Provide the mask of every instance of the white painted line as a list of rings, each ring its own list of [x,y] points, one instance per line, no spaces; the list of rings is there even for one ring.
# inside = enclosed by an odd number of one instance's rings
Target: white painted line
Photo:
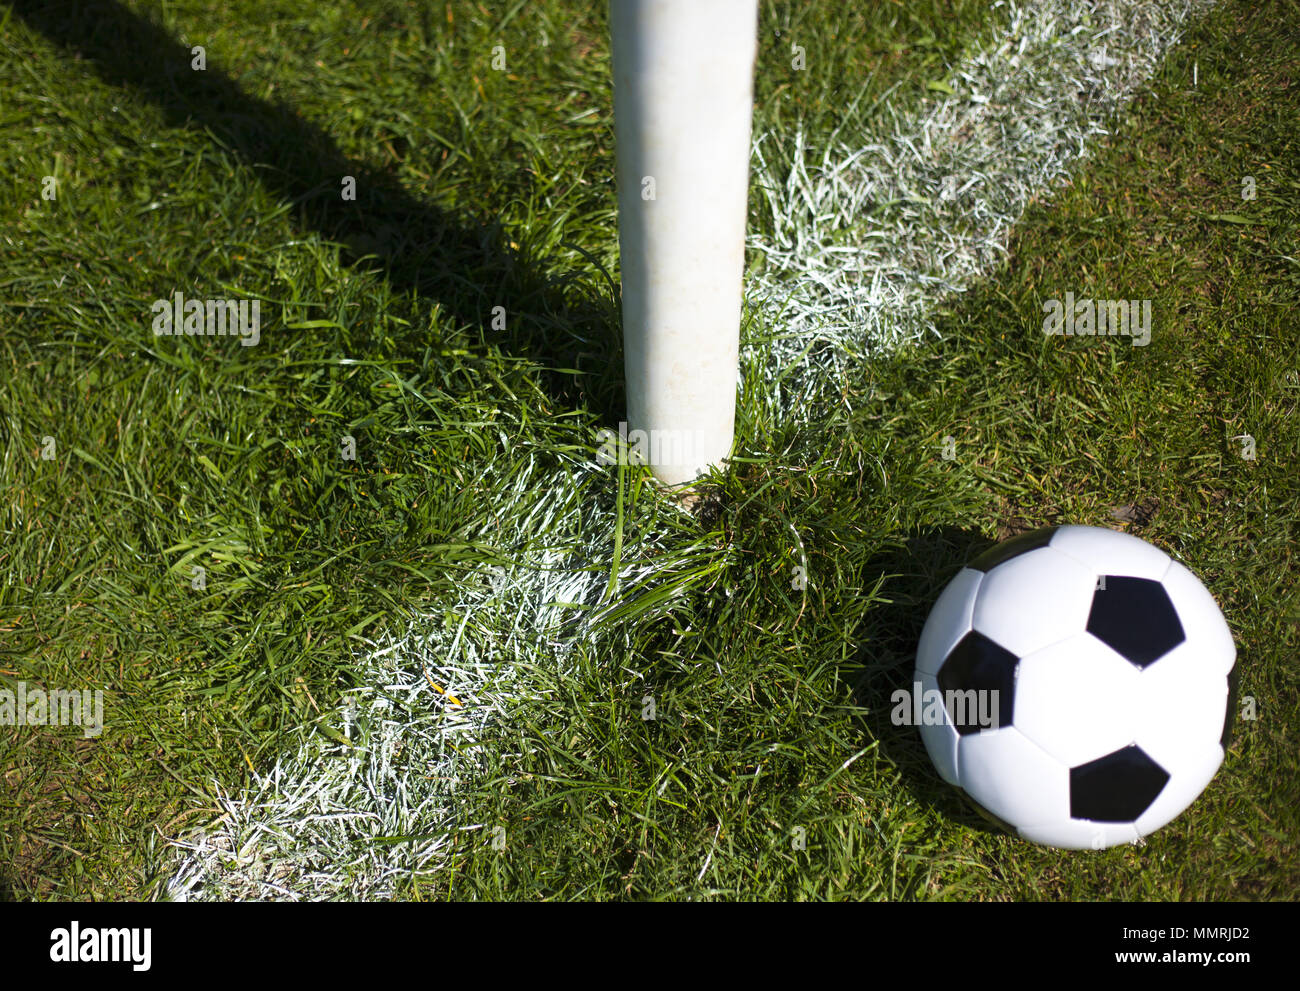
[[[955,95],[934,94],[925,104],[894,115],[891,129],[866,143],[844,135],[812,148],[804,134],[766,135],[756,142],[753,197],[774,237],[750,237],[751,253],[762,258],[762,268],[746,287],[749,299],[780,333],[747,349],[746,359],[765,368],[770,382],[781,376],[778,408],[795,417],[813,407],[808,400],[827,381],[842,381],[845,365],[934,331],[930,314],[939,300],[964,291],[1002,260],[1010,229],[1029,204],[1071,173],[1095,139],[1107,133],[1107,118],[1149,77],[1188,19],[1210,9],[1213,0],[1163,0],[1159,2],[1048,0],[1031,4],[1003,2],[995,5],[1000,28],[990,44],[963,60],[947,80]],[[844,245],[844,231],[853,231],[852,244]]]

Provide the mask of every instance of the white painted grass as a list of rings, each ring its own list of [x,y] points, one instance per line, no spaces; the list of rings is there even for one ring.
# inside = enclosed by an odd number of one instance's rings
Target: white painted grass
[[[948,78],[955,95],[936,94],[921,107],[880,107],[884,123],[868,135],[838,133],[822,144],[802,133],[758,136],[754,147],[754,200],[773,236],[751,238],[749,248],[763,258],[745,293],[779,335],[747,344],[746,366],[764,369],[745,386],[778,390],[769,399],[794,418],[841,381],[846,366],[931,332],[934,307],[988,273],[1004,252],[1008,231],[1030,203],[1064,178],[1105,130],[1107,118],[1153,70],[1188,18],[1209,9],[1213,0],[1151,2],[1047,0],[1036,4],[999,3],[991,42],[963,59]],[[370,647],[352,713],[339,712],[335,728],[351,738],[351,746],[317,735],[282,757],[238,796],[220,793],[221,817],[201,833],[172,841],[179,854],[166,891],[176,899],[312,899],[389,897],[400,879],[438,870],[454,832],[464,841],[488,842],[480,824],[463,821],[455,799],[458,784],[477,773],[479,733],[508,707],[538,690],[527,674],[534,666],[563,671],[571,650],[604,637],[586,613],[559,604],[597,605],[604,593],[614,540],[614,519],[585,494],[611,470],[592,459],[554,471],[534,467],[511,480],[509,499],[531,502],[530,512],[513,515],[516,545],[551,548],[465,587],[459,601]],[[625,549],[624,583],[656,575],[646,549]]]
[[[490,570],[464,584],[461,596],[442,615],[426,617],[369,648],[363,664],[365,685],[338,715],[334,728],[351,742],[337,742],[321,734],[282,756],[239,797],[219,792],[223,816],[201,833],[172,841],[183,853],[166,889],[174,899],[316,899],[385,897],[398,879],[439,866],[452,830],[472,832],[482,825],[460,821],[453,797],[459,783],[477,770],[479,732],[524,692],[535,698],[538,689],[525,675],[536,664],[563,672],[569,650],[583,637],[599,610],[583,612],[565,604],[600,606],[609,572],[592,570],[591,561],[609,561],[614,521],[598,511],[585,490],[608,470],[594,461],[572,465],[567,480],[533,466],[497,489],[521,507],[515,518],[519,545],[548,547],[512,567]],[[633,560],[620,574],[625,582],[645,578],[648,567]]]
[[[1036,3],[998,3],[995,16],[1000,25],[992,42],[962,60],[945,80],[955,95],[936,94],[921,107],[881,107],[885,121],[874,137],[835,134],[826,142],[813,142],[797,127],[793,136],[765,134],[755,142],[752,194],[773,236],[750,238],[751,255],[761,255],[762,268],[745,288],[764,325],[780,326],[781,336],[761,341],[773,380],[782,371],[777,407],[797,416],[827,381],[842,381],[844,367],[934,331],[930,315],[940,300],[965,290],[993,268],[1005,253],[1008,232],[1030,203],[1069,175],[1097,137],[1107,134],[1107,120],[1151,74],[1188,19],[1209,10],[1214,0],[1103,1],[1046,0]]]

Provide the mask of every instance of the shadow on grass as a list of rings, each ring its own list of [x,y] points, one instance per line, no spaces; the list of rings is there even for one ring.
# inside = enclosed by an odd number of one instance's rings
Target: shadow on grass
[[[865,573],[890,575],[880,592],[891,602],[871,610],[857,632],[858,654],[856,659],[855,702],[868,711],[862,725],[872,739],[879,741],[879,750],[899,769],[904,786],[918,803],[959,824],[986,832],[1005,834],[1005,830],[990,819],[963,792],[943,781],[927,755],[918,726],[892,724],[893,695],[899,688],[912,692],[917,645],[929,611],[945,586],[962,566],[994,543],[979,532],[951,526],[928,527],[908,535],[904,543],[873,558]]]
[[[191,70],[192,52],[158,26],[111,0],[12,0],[12,9],[23,21],[73,58],[88,63],[106,83],[127,89],[163,110],[168,127],[201,126],[240,157],[273,195],[296,208],[300,224],[345,247],[344,261],[353,265],[366,255],[377,256],[392,287],[436,303],[457,325],[476,328],[483,343],[531,360],[548,369],[577,369],[590,386],[585,390],[573,374],[549,372],[547,389],[560,406],[587,408],[606,422],[617,422],[623,410],[622,381],[608,370],[621,368],[617,301],[563,289],[573,280],[552,278],[537,262],[510,248],[499,224],[485,219],[460,218],[409,194],[395,177],[346,157],[329,135],[285,105],[251,96],[218,68]],[[491,329],[491,309],[507,300],[511,306],[510,337]],[[422,331],[413,327],[403,349],[423,353],[428,344]],[[343,176],[356,177],[358,200],[344,202],[340,195]]]

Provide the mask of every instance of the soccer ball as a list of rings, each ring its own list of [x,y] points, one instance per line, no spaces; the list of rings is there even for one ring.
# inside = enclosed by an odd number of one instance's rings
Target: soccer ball
[[[1098,849],[1137,840],[1171,821],[1202,792],[1223,761],[1233,702],[1228,678],[1236,656],[1231,633],[1212,596],[1189,570],[1143,540],[1124,533],[1086,526],[1063,526],[1022,534],[995,546],[960,571],[937,599],[920,637],[913,689],[924,746],[942,778],[966,792],[983,810],[1022,838],[1057,847]]]

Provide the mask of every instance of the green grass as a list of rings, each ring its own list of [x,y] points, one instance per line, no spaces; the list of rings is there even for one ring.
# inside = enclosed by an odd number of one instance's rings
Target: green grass
[[[740,412],[738,464],[695,519],[624,471],[572,498],[597,513],[621,508],[628,557],[653,537],[675,548],[679,595],[634,603],[605,624],[602,654],[578,649],[567,671],[529,670],[530,693],[487,737],[485,774],[462,796],[467,821],[504,827],[506,851],[459,833],[448,870],[401,892],[416,898],[1296,898],[1298,581],[1296,375],[1297,7],[1276,1],[1224,4],[1199,25],[1075,182],[1018,227],[1006,266],[944,314],[942,339],[860,367],[810,429],[783,424],[751,389]],[[358,676],[362,639],[445,607],[468,577],[546,546],[527,519],[543,494],[511,488],[535,464],[555,471],[620,410],[613,144],[604,17],[568,1],[518,5],[358,3],[331,10],[284,0],[211,14],[211,3],[104,5],[112,31],[55,3],[0,8],[0,472],[5,492],[0,559],[0,678],[59,687],[106,686],[106,732],[90,741],[70,730],[0,729],[0,886],[23,898],[144,898],[164,875],[163,841],[215,814],[213,782],[232,790],[327,721]],[[1113,525],[1125,505],[1132,529],[1188,562],[1218,598],[1238,640],[1241,692],[1259,703],[1204,797],[1144,846],[1081,856],[1035,848],[992,831],[930,768],[916,731],[889,725],[889,693],[909,681],[914,643],[933,597],[965,558],[995,538],[1050,521]],[[852,15],[828,1],[763,5],[756,127],[867,128],[883,94],[914,102],[983,26],[976,3],[878,4]],[[263,298],[262,345],[153,338],[148,304],[173,292]],[[1156,300],[1151,346],[1043,337],[1041,302],[1069,291]],[[338,202],[339,175],[359,177],[360,203]],[[189,72],[190,45],[207,46],[208,74]],[[790,43],[806,46],[808,71],[790,71]],[[508,72],[487,68],[496,43],[507,46]],[[1238,456],[1237,434],[1256,438],[1256,460]],[[1258,199],[1240,201],[1241,176],[1257,177]],[[44,175],[58,176],[58,200],[40,200]],[[342,435],[356,437],[358,460],[339,458]],[[805,556],[810,586],[791,588]]]

